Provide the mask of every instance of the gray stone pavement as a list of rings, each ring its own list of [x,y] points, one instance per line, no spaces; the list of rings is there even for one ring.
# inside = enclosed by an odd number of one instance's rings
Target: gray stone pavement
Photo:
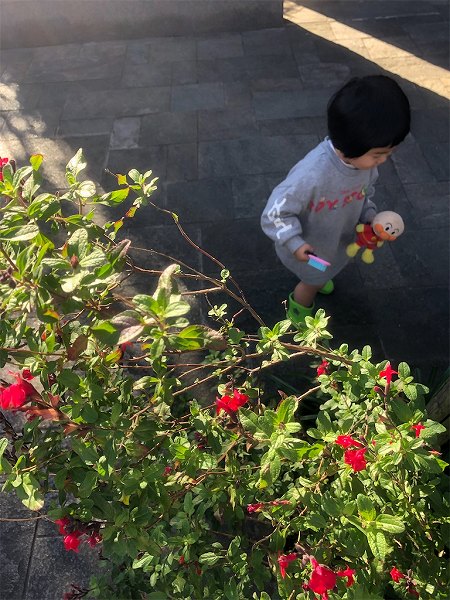
[[[407,230],[396,243],[379,249],[372,267],[355,260],[336,280],[336,294],[319,300],[328,313],[336,343],[347,342],[352,348],[370,344],[377,360],[405,361],[417,369],[424,383],[433,371],[442,372],[448,363],[448,254],[449,145],[448,8],[447,1],[285,1],[285,27],[255,31],[220,33],[216,35],[136,39],[8,50],[1,53],[0,98],[0,154],[21,162],[36,151],[46,155],[45,174],[50,186],[63,185],[64,165],[81,146],[89,162],[88,175],[108,190],[114,183],[105,171],[152,170],[161,179],[155,199],[159,205],[174,211],[193,240],[224,263],[240,283],[249,301],[269,324],[284,317],[283,302],[296,281],[277,260],[269,240],[260,232],[259,215],[272,188],[283,179],[289,169],[326,134],[325,109],[330,94],[351,76],[373,73],[393,74],[408,94],[413,109],[412,134],[382,168],[375,198],[380,209],[394,209],[403,215]],[[0,598],[35,600],[59,598],[69,581],[84,582],[89,558],[63,552],[61,540],[52,529],[27,521],[16,524],[0,521],[2,577]],[[122,232],[137,246],[163,251],[209,273],[218,273],[214,264],[185,244],[169,218],[147,207]],[[2,496],[2,514],[7,517],[27,513]],[[141,253],[140,265],[157,269],[163,261]],[[243,317],[242,327],[255,327]]]

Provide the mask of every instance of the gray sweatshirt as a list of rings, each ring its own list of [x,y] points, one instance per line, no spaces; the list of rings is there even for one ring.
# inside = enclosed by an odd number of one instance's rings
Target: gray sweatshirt
[[[262,214],[261,225],[264,232],[274,241],[277,254],[284,265],[306,283],[313,285],[321,285],[338,273],[349,261],[345,248],[356,239],[355,228],[358,222],[371,222],[376,213],[376,206],[369,200],[374,192],[373,185],[378,176],[378,169],[360,170],[347,165],[338,157],[327,137],[291,169],[286,179],[274,189]],[[305,243],[310,244],[318,256],[330,262],[331,266],[324,273],[305,263],[298,261],[292,254]]]

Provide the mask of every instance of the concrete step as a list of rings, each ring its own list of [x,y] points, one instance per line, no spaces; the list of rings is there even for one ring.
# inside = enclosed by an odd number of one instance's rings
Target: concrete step
[[[0,43],[3,48],[46,46],[76,42],[100,41],[158,36],[182,36],[225,31],[241,31],[282,26],[283,20],[283,0],[0,0]]]

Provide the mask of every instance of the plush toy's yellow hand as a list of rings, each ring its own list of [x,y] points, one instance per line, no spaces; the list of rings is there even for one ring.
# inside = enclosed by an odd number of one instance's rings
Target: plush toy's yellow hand
[[[355,229],[357,230],[355,231],[359,233],[364,231],[364,224],[360,223],[358,224],[357,224]]]

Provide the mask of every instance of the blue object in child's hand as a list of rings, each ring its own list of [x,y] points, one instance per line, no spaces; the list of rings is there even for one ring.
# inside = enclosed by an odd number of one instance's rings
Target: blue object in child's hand
[[[312,252],[308,252],[308,253],[310,257],[308,261],[308,264],[313,267],[321,271],[325,271],[332,264],[327,261],[321,258],[320,258],[313,253]]]

